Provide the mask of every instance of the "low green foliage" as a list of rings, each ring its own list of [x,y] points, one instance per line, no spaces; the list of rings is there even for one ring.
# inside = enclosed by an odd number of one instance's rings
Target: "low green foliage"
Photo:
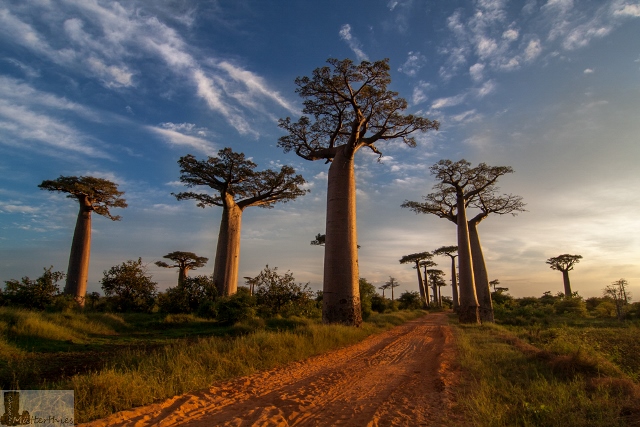
[[[608,328],[584,326],[547,326],[536,324],[532,326],[464,325],[455,326],[465,384],[459,388],[458,404],[475,426],[600,426],[605,427],[637,425],[640,421],[640,389],[637,383],[638,369],[634,356],[640,349],[637,339],[638,327],[617,324]]]

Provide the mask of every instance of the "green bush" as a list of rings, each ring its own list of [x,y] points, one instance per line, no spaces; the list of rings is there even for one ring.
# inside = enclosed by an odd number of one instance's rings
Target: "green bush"
[[[146,267],[142,265],[142,261],[140,257],[137,261],[129,260],[104,272],[104,276],[101,282],[102,288],[114,311],[125,312],[150,312],[155,304],[155,298],[157,291],[157,283],[151,280],[151,276],[147,274]]]
[[[398,299],[399,307],[402,310],[414,310],[421,309],[423,305],[419,293],[416,291],[411,292],[407,291],[402,293]]]
[[[215,304],[215,310],[216,318],[220,323],[227,324],[233,324],[237,322],[253,318],[256,314],[256,302],[254,297],[247,291],[239,288],[237,293],[233,295],[219,298]]]
[[[262,272],[250,281],[255,287],[255,297],[259,314],[263,317],[270,317],[278,315],[287,316],[312,316],[318,307],[313,298],[313,293],[309,288],[308,284],[296,284],[292,273],[288,272],[283,275],[278,274],[277,267],[270,269],[268,264]]]
[[[372,301],[373,297],[377,294],[375,286],[369,282],[364,278],[359,278],[359,289],[361,304],[362,316],[363,320],[367,320],[371,316],[372,312]]]
[[[556,314],[567,314],[571,315],[575,317],[587,317],[587,310],[586,305],[583,299],[579,297],[570,297],[572,298],[567,298],[557,301],[554,305],[554,310]]]
[[[5,290],[1,293],[2,299],[2,304],[6,305],[26,308],[31,309],[42,310],[53,303],[56,297],[60,292],[57,282],[64,278],[65,274],[61,272],[52,272],[53,266],[44,269],[43,275],[36,279],[32,280],[25,276],[20,281],[13,279],[5,281]]]
[[[196,277],[188,277],[175,287],[168,288],[167,291],[158,295],[158,303],[159,309],[163,312],[175,314],[180,313],[195,313],[201,305],[208,301],[215,301],[217,294],[217,290],[211,277],[205,276],[198,276]]]

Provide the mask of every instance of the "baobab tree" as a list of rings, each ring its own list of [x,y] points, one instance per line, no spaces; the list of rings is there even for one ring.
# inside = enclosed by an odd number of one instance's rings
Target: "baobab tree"
[[[457,254],[458,246],[443,246],[433,251],[433,255],[445,255],[451,258],[452,294],[453,310],[457,312],[459,305],[458,287],[457,280],[457,273],[455,263],[455,259],[458,255]]]
[[[289,166],[283,166],[279,172],[271,169],[256,171],[257,164],[247,159],[243,153],[236,153],[230,148],[224,148],[218,152],[218,157],[210,157],[206,160],[198,160],[192,155],[182,156],[178,162],[181,168],[180,180],[188,187],[207,186],[216,191],[215,196],[206,193],[184,192],[173,195],[179,200],[195,199],[198,207],[219,206],[223,208],[214,266],[213,279],[219,295],[226,296],[236,293],[237,287],[242,213],[247,207],[254,206],[265,208],[272,208],[276,202],[287,202],[307,193],[308,190],[301,188],[306,181],[301,175],[295,175],[295,170]]]
[[[427,271],[428,268],[437,266],[437,263],[436,263],[430,259],[427,259],[419,262],[419,266],[423,268],[423,284],[425,291],[425,295],[427,304],[430,304],[429,289],[429,277]]]
[[[396,280],[395,278],[390,276],[388,281],[384,284],[390,288],[391,290],[391,298],[393,302],[394,300],[394,288],[399,286],[400,285]]]
[[[624,314],[623,307],[628,304],[631,299],[631,296],[627,289],[628,287],[628,280],[622,278],[606,286],[603,290],[603,296],[610,298],[614,301],[618,320],[623,320]]]
[[[279,120],[279,126],[288,133],[279,139],[278,145],[286,152],[293,151],[300,157],[308,161],[324,160],[329,163],[327,199],[326,232],[323,289],[323,322],[328,323],[340,323],[357,326],[362,322],[358,286],[359,275],[357,255],[356,196],[354,161],[356,152],[364,147],[381,156],[376,143],[391,140],[400,139],[410,147],[416,147],[416,142],[412,134],[438,128],[438,122],[408,114],[402,114],[409,104],[396,93],[387,89],[390,79],[388,60],[355,64],[350,60],[328,59],[328,66],[315,69],[311,77],[300,77],[295,80],[296,91],[304,100],[303,116],[295,122],[288,118]]]
[[[390,285],[387,283],[384,284],[377,288],[382,290],[382,297],[385,298],[385,290],[390,288]]]
[[[513,173],[513,168],[505,166],[489,166],[484,163],[472,168],[469,162],[463,159],[456,162],[449,160],[441,160],[434,165],[430,167],[431,174],[440,182],[433,187],[438,191],[425,197],[427,203],[406,201],[401,205],[421,213],[431,213],[456,222],[457,230],[459,268],[460,304],[458,312],[460,323],[480,323],[480,312],[475,283],[466,207],[477,195],[489,188],[493,187],[499,177],[507,173]]]
[[[561,271],[563,275],[563,280],[565,292],[565,298],[572,298],[572,292],[569,277],[569,271],[573,270],[575,264],[579,263],[583,256],[579,255],[562,254],[558,256],[549,258],[545,263],[549,264],[551,269]]]
[[[416,253],[404,256],[398,261],[402,264],[413,263],[417,273],[419,290],[421,299],[424,305],[428,305],[428,292],[429,291],[425,292],[425,287],[420,269],[420,262],[424,260],[429,260],[434,256],[429,252],[423,252],[419,253]]]
[[[80,306],[84,307],[86,294],[90,257],[91,235],[91,216],[92,212],[117,222],[122,217],[111,215],[110,208],[127,208],[126,200],[120,197],[125,193],[118,190],[118,185],[108,180],[89,176],[61,176],[55,180],[45,180],[38,187],[44,190],[66,193],[68,198],[76,199],[79,203],[79,211],[76,222],[69,259],[66,282],[64,290],[64,294],[73,296]]]
[[[482,322],[494,322],[494,314],[491,296],[490,285],[489,279],[483,252],[477,227],[479,223],[485,219],[491,214],[503,215],[508,214],[515,216],[520,212],[525,211],[522,197],[509,194],[497,195],[497,187],[491,186],[486,188],[470,201],[469,207],[478,209],[479,213],[468,220],[469,235],[472,257],[473,270],[480,312],[480,317]]]
[[[440,287],[446,285],[446,283],[444,280],[444,272],[439,269],[428,269],[427,272],[432,288],[435,303],[438,307],[442,306],[439,290]]]
[[[198,256],[192,252],[174,251],[162,257],[174,262],[173,264],[169,264],[163,261],[154,262],[157,266],[165,268],[177,268],[179,273],[178,278],[178,285],[182,284],[187,276],[189,271],[202,267],[208,262],[208,258]]]

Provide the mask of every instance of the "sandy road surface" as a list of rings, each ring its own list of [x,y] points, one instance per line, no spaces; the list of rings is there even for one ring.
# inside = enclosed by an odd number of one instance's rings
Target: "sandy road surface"
[[[211,389],[178,396],[161,403],[121,412],[85,425],[94,427],[116,425],[121,426],[275,426],[429,426],[456,425],[450,410],[452,402],[451,387],[457,376],[452,367],[455,355],[451,332],[444,313],[435,313],[426,316],[367,339],[358,344],[283,367],[214,385]]]

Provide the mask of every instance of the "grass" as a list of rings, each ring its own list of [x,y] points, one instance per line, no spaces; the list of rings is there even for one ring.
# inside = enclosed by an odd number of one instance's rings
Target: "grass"
[[[585,322],[579,326],[557,326],[508,327],[493,325],[460,325],[452,318],[455,328],[463,374],[463,386],[459,388],[458,404],[471,425],[484,427],[513,426],[598,426],[607,427],[640,425],[640,388],[638,384],[638,327],[615,325],[594,327]]]
[[[360,328],[319,324],[318,320],[299,318],[252,319],[223,328],[214,322],[187,315],[139,315],[35,313],[0,307],[0,349],[5,357],[0,364],[0,378],[3,388],[75,389],[76,417],[80,423],[103,417],[118,411],[164,399],[190,391],[209,387],[211,383],[279,366],[357,342],[372,334],[425,314],[421,311],[374,315]]]

